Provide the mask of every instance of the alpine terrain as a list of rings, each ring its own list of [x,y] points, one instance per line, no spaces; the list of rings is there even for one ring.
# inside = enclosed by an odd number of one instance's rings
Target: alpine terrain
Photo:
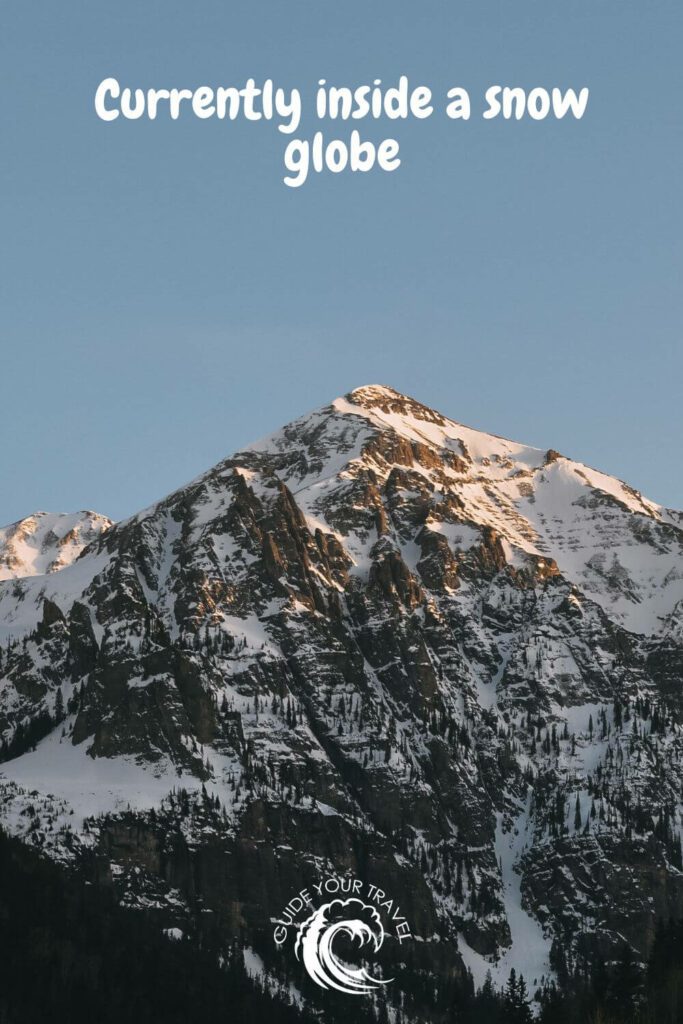
[[[118,524],[89,512],[66,516],[39,513],[0,531],[0,823],[21,851],[108,896],[156,934],[211,950],[226,969],[236,961],[270,999],[303,1018],[444,1021],[475,989],[500,990],[522,974],[536,1013],[550,990],[594,965],[646,964],[659,926],[683,916],[683,689],[683,514],[658,506],[622,482],[563,456],[467,428],[387,387],[368,385],[315,411],[223,462],[151,507]],[[309,978],[290,946],[278,947],[272,932],[289,900],[327,875],[357,877],[382,888],[411,925],[409,942],[389,936],[369,969],[393,980],[374,995],[354,1000],[325,991]]]

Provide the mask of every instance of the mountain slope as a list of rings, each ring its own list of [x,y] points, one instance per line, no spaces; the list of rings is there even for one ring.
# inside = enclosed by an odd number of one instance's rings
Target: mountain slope
[[[513,966],[533,982],[582,958],[611,954],[626,938],[640,955],[647,950],[656,917],[682,915],[680,678],[683,665],[683,518],[648,501],[627,485],[563,457],[469,429],[386,387],[361,388],[238,453],[144,512],[98,532],[76,560],[58,571],[0,582],[0,729],[5,738],[1,818],[13,832],[57,857],[109,875],[124,904],[157,911],[169,926],[196,927],[203,911],[214,914],[220,934],[257,950],[269,971],[287,970],[270,937],[272,915],[323,870],[361,874],[397,894],[419,938],[395,984],[419,1019],[440,1019],[440,999],[467,966],[480,982],[488,968],[502,981]],[[435,977],[429,997],[414,979]]]

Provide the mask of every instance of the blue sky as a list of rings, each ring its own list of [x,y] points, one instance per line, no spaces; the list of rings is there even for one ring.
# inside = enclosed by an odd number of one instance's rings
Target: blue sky
[[[585,0],[402,2],[294,2],[87,0],[14,2],[0,12],[0,474],[0,523],[41,508],[58,511],[89,507],[118,518],[143,507],[250,440],[362,383],[390,383],[465,423],[565,453],[624,478],[656,500],[683,508],[680,448],[683,432],[681,316],[683,9],[679,1]],[[93,114],[94,88],[109,74],[134,87],[242,84],[250,76],[301,89],[309,105],[319,76],[341,85],[396,81],[401,73],[442,97],[451,85],[466,86],[477,104],[488,84],[590,87],[589,109],[581,122],[449,121],[439,110],[427,121],[358,126],[368,138],[396,135],[403,164],[394,174],[319,175],[294,191],[283,186],[282,154],[288,138],[272,125],[167,119],[103,124]],[[308,139],[318,126],[306,116],[297,135]]]

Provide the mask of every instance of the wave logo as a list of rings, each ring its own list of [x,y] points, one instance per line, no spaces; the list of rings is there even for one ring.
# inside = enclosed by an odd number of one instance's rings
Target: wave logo
[[[292,936],[295,956],[303,965],[311,979],[322,989],[335,991],[348,995],[370,995],[393,981],[371,973],[365,965],[379,953],[388,938],[393,949],[399,949],[403,942],[412,938],[410,925],[397,902],[376,885],[351,876],[330,875],[300,891],[288,902],[277,919],[273,919],[275,945],[282,949]]]
[[[303,963],[310,977],[323,989],[334,989],[347,995],[359,995],[368,994],[389,983],[392,979],[385,980],[375,978],[363,967],[355,968],[341,960],[333,948],[335,939],[344,934],[361,950],[368,947],[376,954],[384,942],[385,933],[379,913],[375,908],[359,899],[352,898],[344,900],[334,900],[319,907],[299,926],[295,946],[295,954]]]

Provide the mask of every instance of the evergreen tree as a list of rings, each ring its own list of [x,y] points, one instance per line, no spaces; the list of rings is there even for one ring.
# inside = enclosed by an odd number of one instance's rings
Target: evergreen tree
[[[522,975],[518,977],[514,968],[512,968],[505,988],[502,1019],[505,1024],[532,1024],[533,1019],[526,984]]]
[[[55,710],[54,715],[56,725],[62,722],[65,716],[63,696],[61,687],[58,687],[55,698]]]

